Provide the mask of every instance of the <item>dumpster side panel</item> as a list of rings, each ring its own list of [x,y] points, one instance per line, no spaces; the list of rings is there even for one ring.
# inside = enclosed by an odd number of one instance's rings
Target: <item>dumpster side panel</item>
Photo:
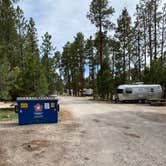
[[[43,123],[57,123],[58,121],[58,100],[23,100],[19,100],[18,103],[18,110],[19,108],[18,114],[19,124],[22,125],[26,124]]]

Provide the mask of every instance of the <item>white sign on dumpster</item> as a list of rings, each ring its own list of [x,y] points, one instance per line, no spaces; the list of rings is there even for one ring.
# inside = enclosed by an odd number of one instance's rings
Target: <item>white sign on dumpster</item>
[[[46,109],[50,109],[50,104],[48,103],[44,103],[44,108]]]

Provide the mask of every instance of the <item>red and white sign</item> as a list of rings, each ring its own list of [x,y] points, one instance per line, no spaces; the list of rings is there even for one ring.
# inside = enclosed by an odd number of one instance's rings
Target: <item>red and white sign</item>
[[[43,110],[43,106],[42,105],[38,103],[38,104],[35,105],[34,108],[36,112],[39,112]]]

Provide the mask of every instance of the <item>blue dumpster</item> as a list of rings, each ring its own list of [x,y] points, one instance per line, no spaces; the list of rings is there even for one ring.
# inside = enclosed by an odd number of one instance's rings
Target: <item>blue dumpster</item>
[[[58,100],[53,97],[49,98],[51,97],[18,97],[17,100],[16,112],[18,113],[18,120],[20,125],[30,124],[43,123],[57,123],[58,121],[58,115],[59,107]]]

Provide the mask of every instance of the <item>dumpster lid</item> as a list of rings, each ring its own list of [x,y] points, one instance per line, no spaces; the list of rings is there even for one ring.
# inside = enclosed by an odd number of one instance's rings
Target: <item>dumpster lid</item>
[[[17,97],[17,100],[55,100],[56,99],[57,101],[57,98],[55,97]]]

